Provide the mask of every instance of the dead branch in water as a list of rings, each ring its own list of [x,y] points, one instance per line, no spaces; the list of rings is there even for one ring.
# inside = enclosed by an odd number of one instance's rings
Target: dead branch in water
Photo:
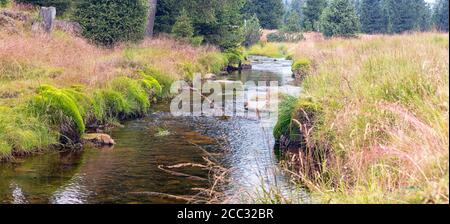
[[[201,203],[206,204],[219,203],[223,202],[226,196],[220,189],[228,180],[229,169],[225,168],[219,164],[217,157],[222,155],[222,153],[210,153],[199,145],[191,142],[190,143],[200,149],[205,156],[203,158],[206,164],[190,163],[182,163],[169,166],[159,165],[158,168],[163,171],[171,175],[179,177],[183,177],[190,180],[199,181],[210,181],[210,188],[192,188],[191,190],[198,192],[198,193],[192,196],[181,196],[155,192],[132,192],[129,194],[141,195],[153,197],[158,197],[163,199],[167,199],[184,201],[191,204],[197,204]],[[186,167],[197,168],[208,171],[209,178],[205,178],[192,175],[176,171],[173,169],[181,169]],[[225,149],[223,144],[219,145]]]

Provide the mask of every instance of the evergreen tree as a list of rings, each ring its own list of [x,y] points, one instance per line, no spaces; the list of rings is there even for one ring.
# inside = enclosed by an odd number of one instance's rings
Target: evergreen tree
[[[176,37],[181,38],[192,38],[194,35],[194,29],[192,25],[192,23],[185,9],[183,9],[180,14],[177,18],[175,23],[173,27],[172,28],[172,32]]]
[[[320,18],[323,12],[327,5],[327,0],[306,0],[303,10],[304,19],[302,23],[302,26],[305,31],[319,31],[319,24]]]
[[[284,4],[282,0],[246,0],[245,4],[243,8],[243,13],[249,17],[255,14],[257,15],[259,20],[262,27],[266,29],[276,29],[281,27],[283,21],[283,17],[285,9],[284,8]]]
[[[110,46],[123,41],[138,41],[144,39],[147,20],[147,8],[142,0],[98,0],[94,1],[86,0],[79,0],[74,15],[74,20],[80,24],[83,30],[83,35],[98,44]]]
[[[330,4],[324,11],[320,22],[321,28],[321,32],[327,37],[339,36],[344,37],[354,37],[359,30],[360,24],[354,6],[350,0],[332,0]]]
[[[164,32],[168,33],[172,31],[172,27],[175,23],[178,16],[183,8],[185,9],[191,21],[194,28],[194,36],[203,36],[206,42],[217,45],[223,48],[228,48],[232,46],[239,46],[243,40],[243,29],[242,29],[244,20],[241,13],[241,10],[243,6],[243,0],[158,0],[155,27],[155,32]]]
[[[387,13],[389,23],[388,26],[390,31],[396,33],[400,33],[408,31],[419,30],[427,30],[430,25],[430,11],[428,6],[424,0],[385,0],[385,9]]]
[[[360,17],[361,25],[362,32],[373,34],[374,33],[387,33],[387,20],[384,14],[382,6],[382,0],[361,0],[361,13]]]
[[[245,41],[244,39],[243,45],[247,47],[252,45],[256,43],[260,40],[262,34],[260,25],[259,20],[256,15],[255,13],[250,19],[246,20],[244,27],[244,35]]]
[[[4,7],[5,6],[8,4],[9,4],[10,0],[0,0],[0,7]]]
[[[286,24],[285,25],[284,29],[286,32],[295,33],[299,32],[301,31],[300,18],[300,17],[297,12],[293,11],[290,15],[288,19]]]
[[[440,31],[449,32],[449,0],[439,0],[435,6],[433,17],[433,22],[436,28]]]

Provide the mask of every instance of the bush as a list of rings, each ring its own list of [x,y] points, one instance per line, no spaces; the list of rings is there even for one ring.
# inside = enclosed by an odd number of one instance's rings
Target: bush
[[[250,19],[246,21],[246,23],[244,27],[244,35],[245,41],[244,39],[243,45],[246,47],[248,47],[252,45],[257,43],[260,39],[262,34],[261,29],[261,28],[258,17],[255,15],[253,15]]]
[[[0,7],[4,7],[7,6],[10,2],[10,0],[0,0]],[[1,141],[0,143],[0,148],[1,146]]]
[[[235,67],[233,68],[237,68],[243,63],[241,62],[245,61],[245,58],[241,50],[237,48],[232,48],[234,49],[229,49],[224,52],[227,58],[228,64],[228,66]]]
[[[74,14],[74,18],[81,26],[83,30],[83,35],[98,44],[106,46],[110,46],[122,41],[131,41],[135,42],[143,39],[145,35],[146,24],[147,20],[147,9],[142,0],[117,0],[113,1],[109,0],[96,0],[98,1],[81,0]]]
[[[39,6],[49,7],[52,6],[56,8],[57,15],[60,16],[62,15],[69,10],[72,6],[72,0],[16,0],[16,2],[22,3],[31,4]],[[0,2],[2,1],[6,1],[4,0],[0,0]]]
[[[165,74],[159,70],[154,68],[150,66],[148,66],[141,70],[141,72],[144,74],[148,76],[150,76],[157,80],[160,85],[162,90],[161,93],[161,97],[165,97],[169,94],[171,85],[175,80],[170,76],[166,74]]]
[[[194,35],[194,28],[192,24],[191,20],[188,15],[186,10],[184,8],[176,19],[176,21],[172,28],[172,33],[175,37],[180,38],[186,38],[188,39],[193,37]]]

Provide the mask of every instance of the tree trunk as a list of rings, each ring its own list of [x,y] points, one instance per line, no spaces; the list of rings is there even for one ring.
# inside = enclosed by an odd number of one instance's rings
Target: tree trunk
[[[149,8],[148,13],[148,21],[146,31],[146,35],[149,37],[153,37],[154,31],[155,18],[157,9],[157,0],[148,0],[148,4]]]

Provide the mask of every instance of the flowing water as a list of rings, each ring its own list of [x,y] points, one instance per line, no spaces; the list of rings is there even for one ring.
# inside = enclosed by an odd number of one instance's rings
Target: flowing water
[[[221,153],[226,149],[221,158],[221,163],[230,170],[230,183],[222,189],[228,197],[227,202],[251,202],[251,198],[263,195],[265,190],[274,187],[282,190],[282,194],[295,194],[302,199],[303,194],[292,193],[288,183],[288,178],[279,170],[278,163],[274,150],[274,141],[271,128],[263,126],[258,120],[244,117],[215,118],[211,117],[173,117],[169,111],[169,104],[160,104],[145,118],[126,122],[123,128],[116,128],[110,133],[118,144],[112,148],[86,148],[80,152],[47,152],[27,158],[18,159],[12,163],[0,164],[0,203],[181,203],[182,201],[144,194],[141,192],[156,192],[174,195],[192,195],[196,193],[193,188],[207,188],[210,182],[199,179],[191,179],[170,174],[159,169],[160,165],[167,166],[185,163],[195,163],[204,164],[204,150],[213,153]],[[253,69],[218,78],[220,83],[224,80],[239,81],[278,81],[283,93],[297,95],[301,90],[294,85],[290,68],[292,61],[259,57],[252,57]],[[208,172],[197,168],[183,168],[180,172],[199,177],[208,178]],[[249,101],[248,106],[253,105]]]

